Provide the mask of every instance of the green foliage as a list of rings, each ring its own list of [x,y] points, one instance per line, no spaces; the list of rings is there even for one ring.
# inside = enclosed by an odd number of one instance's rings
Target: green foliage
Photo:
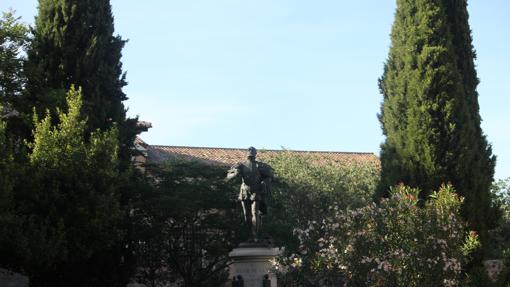
[[[105,132],[97,131],[89,135],[88,141],[84,140],[86,133],[86,119],[81,118],[81,91],[71,88],[67,95],[68,112],[57,110],[58,126],[51,126],[52,119],[49,114],[40,122],[35,115],[34,123],[35,127],[33,132],[34,142],[28,144],[31,149],[29,156],[29,170],[30,180],[24,183],[19,193],[18,212],[24,214],[25,236],[28,240],[29,256],[24,266],[34,286],[86,286],[93,278],[83,270],[79,270],[82,264],[98,253],[108,250],[119,238],[118,222],[120,218],[118,199],[118,150],[117,131],[115,127]]]
[[[131,167],[131,150],[136,132],[136,119],[126,119],[123,103],[126,97],[121,88],[126,84],[120,60],[124,41],[113,34],[113,20],[109,1],[79,1],[41,0],[32,40],[28,36],[29,30],[14,17],[12,12],[6,13],[0,20],[0,106],[6,107],[0,118],[6,116],[7,125],[1,126],[6,144],[2,147],[7,153],[1,176],[0,207],[6,207],[0,213],[0,265],[29,273],[33,286],[89,286],[93,285],[124,286],[129,275],[129,265],[133,263],[129,248],[132,232],[129,211],[137,193],[133,189],[139,186],[137,173]],[[80,96],[72,89],[73,83],[83,88]],[[23,139],[29,144],[23,146]]]
[[[22,103],[16,107],[23,118],[30,119],[35,108],[36,115],[41,118],[49,111],[51,118],[45,118],[38,126],[40,132],[34,140],[38,143],[41,136],[46,143],[34,147],[35,154],[31,156],[32,165],[57,169],[69,169],[69,174],[61,175],[54,171],[62,180],[42,187],[49,190],[59,189],[64,195],[76,187],[68,184],[74,177],[78,178],[75,185],[83,189],[83,194],[73,199],[83,204],[84,217],[97,218],[91,226],[83,224],[73,232],[72,243],[66,237],[67,245],[77,245],[71,248],[80,249],[86,239],[92,247],[84,245],[88,251],[77,250],[85,254],[76,254],[76,264],[67,264],[65,270],[60,269],[74,284],[82,274],[88,274],[89,278],[80,284],[104,284],[110,286],[121,286],[129,275],[126,265],[132,256],[130,252],[132,228],[129,213],[132,203],[138,195],[132,188],[138,185],[137,173],[131,167],[131,154],[135,136],[139,131],[136,126],[138,119],[128,119],[123,103],[127,98],[122,89],[126,84],[121,59],[125,41],[114,34],[113,17],[109,0],[40,0],[34,27],[32,31],[33,37],[27,50],[27,61],[24,67],[27,77]],[[50,127],[59,124],[60,110],[66,110],[66,92],[74,85],[82,88],[82,103],[77,111],[84,117],[74,123],[82,131],[65,131],[75,133],[76,139],[62,132],[57,138]],[[26,125],[20,125],[19,131],[28,130],[20,136],[32,142],[30,131],[33,127],[27,119]],[[58,214],[72,214],[73,206],[58,202]],[[81,175],[80,166],[90,170],[89,174]],[[92,198],[101,193],[103,198],[88,200],[87,192]],[[111,213],[102,215],[103,211],[111,207]],[[77,234],[81,232],[88,234],[81,239]],[[99,228],[103,226],[112,229],[108,232]],[[34,205],[28,205],[27,214],[32,207],[38,212]],[[63,141],[69,141],[67,146],[59,145]],[[45,154],[63,153],[54,157]],[[89,234],[88,228],[98,232]],[[50,199],[54,192],[48,192]],[[66,257],[62,254],[55,257]],[[58,225],[51,222],[52,227]],[[63,253],[65,249],[57,249]],[[77,208],[76,213],[82,212]]]
[[[155,178],[151,186],[147,186],[134,215],[137,220],[136,230],[138,241],[136,250],[139,261],[138,281],[149,286],[164,286],[169,282],[177,282],[183,286],[221,286],[227,278],[225,270],[229,260],[228,254],[239,240],[242,225],[240,215],[234,211],[232,198],[236,191],[231,184],[224,181],[227,170],[197,162],[169,162],[161,166],[148,166],[148,172]]]
[[[496,228],[490,230],[490,248],[489,259],[498,259],[506,257],[508,262],[506,263],[507,269],[510,269],[510,246],[510,178],[505,179],[501,179],[495,182],[492,187],[492,200],[494,207],[500,211],[501,215]],[[507,276],[510,271],[506,270],[507,275],[502,275],[503,277]]]
[[[14,163],[12,153],[8,142],[5,134],[6,124],[0,119],[0,210],[4,212],[9,211],[11,204],[9,204],[11,200],[13,188],[13,182],[12,175]],[[0,113],[2,112],[2,108],[0,105]],[[0,233],[1,235],[6,233]]]
[[[23,163],[23,150],[19,145],[19,140],[15,136],[18,130],[15,114],[15,108],[23,91],[25,80],[23,69],[24,59],[22,55],[27,43],[28,28],[15,17],[13,11],[2,13],[0,20],[0,266],[20,271],[24,259],[30,255],[27,247],[28,241],[23,234],[22,226],[23,222],[23,216],[19,214],[16,208],[17,183],[24,178],[26,168]]]
[[[19,22],[19,18],[15,18],[13,10],[8,12],[3,12],[0,21],[0,105],[13,104],[13,101],[20,97],[25,79],[23,73],[23,65],[24,59],[20,53],[26,48],[28,37],[28,28],[23,24]]]
[[[311,221],[319,221],[331,215],[329,208],[334,202],[340,209],[360,207],[371,201],[371,197],[377,185],[379,177],[379,168],[374,164],[347,163],[343,164],[335,163],[328,163],[313,155],[307,156],[297,156],[288,151],[270,159],[268,163],[273,167],[275,174],[273,193],[268,197],[269,213],[263,220],[262,232],[272,236],[277,246],[284,246],[290,250],[298,249],[297,239],[292,233],[294,228],[306,226]]]
[[[299,253],[287,254],[279,268],[284,278],[297,276],[311,284],[346,284],[346,286],[458,286],[463,278],[462,271],[463,266],[469,259],[469,254],[479,245],[477,233],[465,233],[465,224],[460,215],[461,198],[457,196],[451,186],[442,186],[438,192],[433,193],[423,207],[419,207],[418,190],[403,186],[399,186],[391,190],[391,197],[382,199],[379,205],[372,203],[360,208],[344,210],[332,205],[333,216],[325,218],[319,222],[311,222],[306,228],[294,230],[300,241]]]
[[[471,41],[465,0],[453,1],[399,0],[391,36],[392,43],[384,71],[379,83],[383,99],[380,116],[382,127],[386,140],[381,146],[381,184],[378,190],[378,197],[388,195],[388,187],[401,183],[414,187],[419,187],[422,191],[421,198],[425,198],[442,184],[450,182],[455,186],[458,193],[465,198],[462,210],[471,227],[479,232],[483,242],[487,242],[487,230],[495,220],[495,213],[490,207],[489,189],[494,172],[495,158],[480,127],[480,119],[476,88],[478,82],[474,65],[474,53]]]
[[[114,27],[110,1],[106,0],[85,1],[81,0],[40,0],[34,30],[34,37],[28,51],[27,71],[28,75],[28,103],[23,111],[27,114],[31,113],[26,108],[36,107],[39,116],[49,109],[53,115],[57,108],[63,106],[66,92],[73,85],[81,87],[83,91],[83,103],[82,112],[88,117],[87,126],[87,132],[93,132],[97,129],[104,131],[111,127],[116,123],[119,130],[119,137],[121,144],[120,156],[125,166],[130,160],[130,152],[136,133],[136,119],[126,119],[126,111],[123,103],[127,98],[122,89],[126,84],[125,75],[122,71],[121,52],[125,42],[118,36],[114,36]]]
[[[501,215],[496,228],[492,232],[492,242],[496,244],[495,249],[501,252],[503,249],[510,248],[510,178],[495,181],[492,187],[492,200],[494,207],[500,211]]]
[[[495,182],[492,187],[491,190],[493,197],[493,202],[501,211],[502,215],[502,219],[506,221],[510,221],[510,177],[505,179],[501,179]]]
[[[28,44],[28,27],[19,21],[19,18],[15,17],[13,11],[3,12],[0,21],[0,106],[4,107],[2,112],[0,113],[0,117],[5,117],[8,124],[6,132],[10,142],[17,140],[15,137],[19,137],[30,132],[26,127],[26,124],[18,117],[16,112],[23,103],[24,87],[26,83],[26,79],[25,72],[23,67],[25,62],[24,52],[26,51]]]
[[[61,95],[70,88],[72,84],[82,87],[83,91],[84,113],[89,116],[89,127],[104,129],[112,125],[109,121],[118,122],[124,119],[125,113],[122,103],[126,98],[121,89],[126,84],[121,69],[121,50],[125,42],[118,37],[113,37],[114,27],[109,0],[93,1],[61,0],[40,0],[35,24],[34,37],[29,53],[29,69],[37,74],[31,74],[31,84],[37,85],[34,94],[46,90],[60,90]],[[39,108],[44,110],[49,108],[53,111],[60,103],[51,103],[41,98]]]
[[[23,169],[21,165],[15,162],[13,152],[13,148],[7,136],[6,128],[7,124],[0,118],[0,266],[7,267],[15,269],[19,267],[21,258],[27,254],[23,254],[26,250],[25,246],[26,242],[23,238],[19,227],[21,224],[21,218],[17,213],[15,207],[15,190],[17,181],[23,173]],[[2,112],[2,108],[0,105],[0,115]]]
[[[279,195],[285,196],[284,191],[278,189],[288,188],[300,192],[308,191],[310,197],[317,196],[329,196],[336,199],[339,204],[344,208],[364,205],[371,200],[371,196],[378,182],[379,170],[375,163],[364,163],[350,162],[342,163],[322,161],[319,157],[312,155],[303,155],[297,156],[291,152],[284,152],[268,160],[277,175],[278,182],[276,187]]]

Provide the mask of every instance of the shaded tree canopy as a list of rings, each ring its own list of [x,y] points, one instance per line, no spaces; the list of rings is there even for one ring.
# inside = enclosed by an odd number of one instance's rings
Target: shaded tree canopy
[[[152,287],[165,286],[169,282],[176,282],[182,286],[221,286],[227,279],[227,267],[230,261],[228,254],[240,241],[244,226],[241,220],[240,211],[234,210],[236,189],[233,185],[225,181],[226,169],[198,162],[186,161],[171,161],[155,166],[147,166],[152,178],[146,186],[143,198],[134,210],[137,237],[136,250],[139,263],[137,281]]]

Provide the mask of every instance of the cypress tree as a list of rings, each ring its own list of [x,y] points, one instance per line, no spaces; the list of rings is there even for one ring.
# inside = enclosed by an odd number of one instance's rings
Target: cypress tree
[[[464,214],[475,229],[482,231],[492,228],[495,223],[495,210],[491,209],[490,190],[493,181],[496,158],[492,153],[492,149],[481,129],[481,118],[479,112],[478,94],[476,89],[479,82],[475,67],[476,54],[472,42],[471,32],[468,21],[467,0],[450,0],[444,1],[447,15],[447,21],[450,27],[455,54],[455,59],[462,78],[462,101],[459,105],[459,125],[463,124],[463,133],[455,140],[461,143],[456,146],[459,159],[452,173],[452,182],[455,183],[461,195],[465,197]]]
[[[422,189],[421,197],[426,198],[430,191],[438,188],[442,183],[451,182],[465,199],[463,214],[472,228],[482,233],[482,240],[486,239],[487,224],[491,217],[489,189],[493,177],[495,161],[491,148],[481,130],[476,88],[478,82],[473,62],[474,55],[467,18],[466,1],[426,0],[397,0],[397,8],[391,35],[392,42],[382,77],[379,81],[380,90],[383,96],[383,101],[379,117],[386,140],[381,146],[382,179],[377,196],[383,196],[387,194],[389,186],[401,183]]]
[[[37,108],[53,108],[63,102],[65,93],[73,84],[82,88],[84,96],[84,111],[88,116],[89,126],[105,129],[110,126],[109,121],[118,122],[126,117],[122,102],[126,97],[121,88],[126,84],[122,73],[120,60],[122,48],[125,42],[119,37],[113,37],[114,28],[111,8],[108,0],[97,1],[67,0],[39,0],[38,14],[35,21],[34,39],[29,54],[29,65],[36,73],[32,74],[31,84],[35,86],[32,95],[35,100],[40,100],[42,105]],[[58,104],[46,98],[51,90],[63,92],[58,99],[54,99]]]
[[[118,124],[122,146],[121,155],[125,160],[129,160],[129,148],[132,144],[135,134],[136,119],[126,119],[126,110],[122,102],[128,99],[122,89],[126,85],[125,74],[122,70],[121,55],[125,42],[120,36],[114,36],[114,28],[113,17],[109,0],[39,0],[38,14],[35,21],[34,37],[29,50],[27,62],[29,98],[26,108],[30,109],[35,105],[39,114],[44,114],[47,108],[55,113],[57,107],[65,106],[65,95],[72,85],[79,87],[83,90],[83,113],[88,117],[87,132],[92,132],[99,129],[104,131],[111,127],[114,122]]]

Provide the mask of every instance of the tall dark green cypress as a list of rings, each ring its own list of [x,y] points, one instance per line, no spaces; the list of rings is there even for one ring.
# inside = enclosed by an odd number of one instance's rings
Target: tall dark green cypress
[[[474,55],[469,27],[465,0],[397,0],[397,9],[391,35],[392,43],[384,71],[379,83],[383,101],[379,117],[386,140],[381,146],[382,180],[377,196],[385,196],[390,186],[400,183],[423,189],[421,197],[425,198],[431,190],[437,189],[442,183],[452,182],[459,194],[465,197],[463,212],[471,227],[482,234],[482,240],[485,240],[489,221],[492,215],[489,197],[489,188],[493,177],[495,161],[491,148],[481,130],[476,87],[478,82],[474,66]]]
[[[34,38],[28,53],[28,61],[27,65],[29,97],[27,108],[37,107],[39,113],[44,114],[47,108],[54,113],[56,107],[64,106],[65,95],[72,85],[82,88],[83,94],[83,113],[88,117],[88,132],[97,129],[106,130],[114,123],[118,123],[121,139],[121,144],[125,147],[129,147],[134,139],[136,119],[126,119],[126,110],[123,103],[127,98],[122,89],[126,84],[125,75],[122,70],[121,56],[125,41],[119,36],[114,36],[114,28],[113,17],[109,0],[39,0],[38,14],[35,21]],[[125,148],[121,151],[121,156],[129,161],[129,150]]]
[[[452,172],[453,176],[452,182],[456,184],[457,188],[462,196],[466,197],[463,213],[473,227],[484,232],[495,224],[495,213],[491,206],[489,189],[493,181],[496,158],[492,153],[492,149],[481,129],[481,118],[479,112],[478,93],[476,89],[479,82],[475,67],[476,54],[472,42],[471,32],[468,21],[467,0],[444,0],[447,13],[447,18],[452,36],[452,41],[455,51],[457,66],[462,77],[462,100],[459,106],[459,123],[463,128],[463,132],[456,141],[460,142],[456,146],[459,159]]]
[[[122,101],[127,99],[121,88],[126,85],[120,60],[121,52],[125,42],[118,36],[113,36],[114,31],[113,18],[109,0],[40,0],[35,24],[34,39],[29,54],[29,61],[28,65],[33,71],[31,80],[33,100],[40,100],[41,107],[52,109],[66,98],[58,94],[56,99],[48,99],[48,93],[62,91],[63,96],[73,84],[83,89],[85,106],[83,111],[88,115],[89,126],[103,130],[111,125],[111,122],[119,122],[125,119],[125,111]]]

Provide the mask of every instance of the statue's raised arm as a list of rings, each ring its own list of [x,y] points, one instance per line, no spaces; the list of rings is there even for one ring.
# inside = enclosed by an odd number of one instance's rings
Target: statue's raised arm
[[[228,181],[234,178],[239,175],[240,171],[240,169],[241,163],[238,163],[230,168],[227,173],[226,180],[227,181]]]

